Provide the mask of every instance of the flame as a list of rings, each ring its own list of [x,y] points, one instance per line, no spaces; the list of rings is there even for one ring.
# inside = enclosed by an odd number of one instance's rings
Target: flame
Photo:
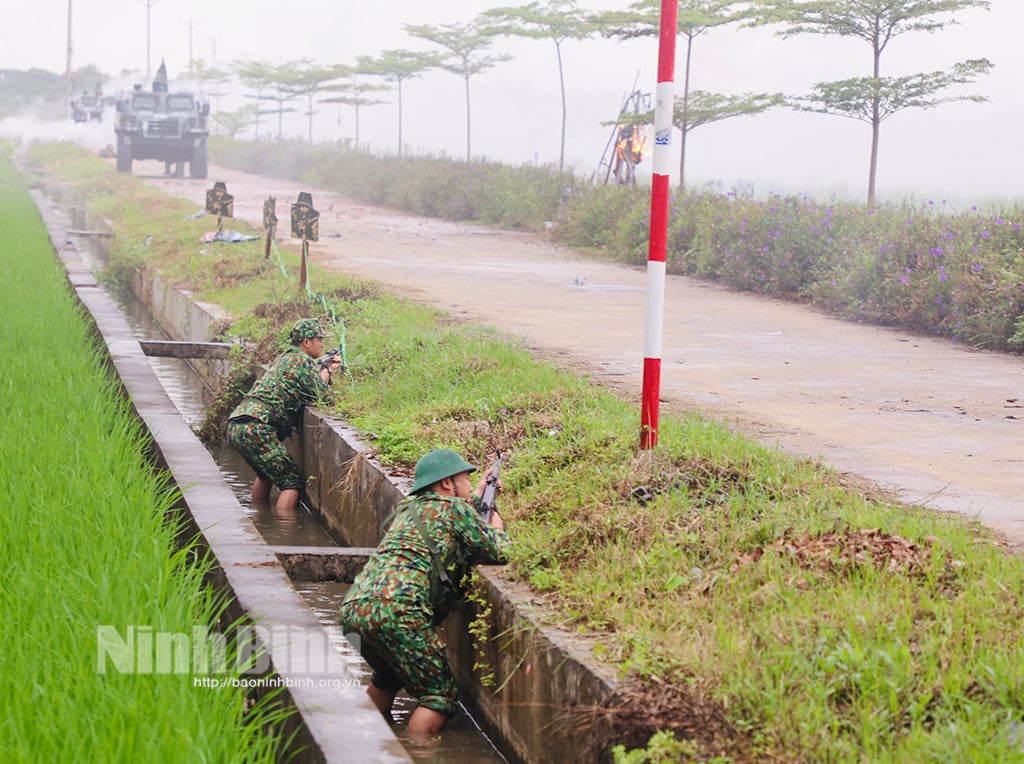
[[[619,160],[627,158],[635,165],[650,157],[651,151],[647,141],[647,127],[640,125],[635,125],[631,128],[625,127],[619,129],[622,137],[616,145],[616,150]]]
[[[640,149],[639,153],[640,157],[637,163],[650,159],[653,153],[653,148],[652,143],[648,141],[650,128],[646,125],[642,127],[638,126],[638,130],[640,133]]]

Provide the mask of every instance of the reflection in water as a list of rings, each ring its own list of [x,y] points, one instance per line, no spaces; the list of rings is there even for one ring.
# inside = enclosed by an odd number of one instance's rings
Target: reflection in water
[[[229,446],[207,445],[207,449],[213,457],[226,481],[232,489],[247,515],[268,544],[284,546],[338,546],[336,542],[310,511],[302,505],[290,510],[278,510],[274,501],[252,500],[250,491],[254,475],[251,469],[234,449]]]
[[[457,715],[446,725],[443,733],[423,739],[409,737],[406,728],[408,718],[414,708],[413,700],[401,692],[396,699],[393,711],[393,731],[416,762],[455,764],[495,764],[507,761],[493,746],[473,720],[460,705]],[[355,650],[345,638],[337,622],[337,613],[349,584],[327,581],[323,582],[293,582],[295,589],[303,598],[328,633],[329,640],[343,655],[354,656]],[[364,687],[369,683],[370,672],[365,663],[353,661],[347,664]]]

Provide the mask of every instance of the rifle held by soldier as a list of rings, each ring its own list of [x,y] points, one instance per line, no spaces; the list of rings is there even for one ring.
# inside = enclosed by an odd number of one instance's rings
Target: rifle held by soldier
[[[496,509],[496,496],[498,489],[499,473],[503,457],[503,453],[499,450],[497,452],[497,458],[492,467],[491,473],[487,478],[483,495],[480,502],[480,514],[485,522],[489,522],[492,514]]]
[[[334,358],[340,354],[341,350],[340,347],[325,352],[319,359],[319,369],[328,369],[332,364]],[[344,363],[342,366],[342,370],[344,370]]]

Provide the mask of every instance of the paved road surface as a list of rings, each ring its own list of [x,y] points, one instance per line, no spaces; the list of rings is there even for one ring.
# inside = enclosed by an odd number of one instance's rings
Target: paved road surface
[[[830,319],[808,308],[730,291],[685,277],[669,277],[666,290],[662,391],[663,411],[695,408],[785,452],[816,457],[838,469],[871,480],[907,502],[964,513],[1001,530],[1018,546],[1024,549],[1024,361],[1020,357],[965,349],[948,342]],[[351,274],[389,284],[399,293],[440,307],[458,316],[499,326],[538,352],[593,375],[639,400],[641,381],[646,275],[643,269],[594,262],[536,236],[424,219],[352,202],[335,194],[283,181],[212,167],[208,181],[163,178],[158,162],[142,162],[135,169],[160,188],[204,204],[205,190],[221,179],[235,198],[235,217],[260,225],[264,198],[275,195],[283,232],[287,229],[288,209],[301,190],[310,191],[321,214],[320,241],[310,245],[312,259]]]

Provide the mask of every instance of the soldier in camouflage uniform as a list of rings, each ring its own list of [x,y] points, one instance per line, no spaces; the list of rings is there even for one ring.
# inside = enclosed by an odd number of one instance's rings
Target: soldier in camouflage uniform
[[[341,359],[335,356],[329,368],[321,370],[315,360],[323,353],[325,333],[317,319],[300,319],[290,332],[292,346],[279,357],[249,391],[228,419],[227,434],[229,443],[237,449],[257,475],[252,488],[252,498],[257,501],[268,501],[273,484],[281,490],[276,505],[278,509],[289,510],[297,506],[305,481],[304,476],[281,442],[301,424],[302,408],[308,404],[315,404],[329,398],[332,372],[341,365]]]
[[[345,633],[358,635],[360,651],[373,670],[368,693],[381,712],[389,716],[396,693],[403,688],[418,701],[407,725],[410,733],[421,735],[439,731],[456,710],[457,687],[445,654],[447,646],[434,627],[448,614],[437,610],[431,594],[432,557],[425,536],[429,537],[437,555],[447,560],[456,552],[463,552],[469,564],[505,564],[510,540],[496,510],[487,523],[476,511],[490,471],[485,472],[474,492],[469,475],[476,469],[451,449],[437,449],[426,454],[417,464],[410,496],[397,507],[394,521],[361,573],[356,577],[342,605],[340,622]],[[412,513],[420,518],[418,526]]]

